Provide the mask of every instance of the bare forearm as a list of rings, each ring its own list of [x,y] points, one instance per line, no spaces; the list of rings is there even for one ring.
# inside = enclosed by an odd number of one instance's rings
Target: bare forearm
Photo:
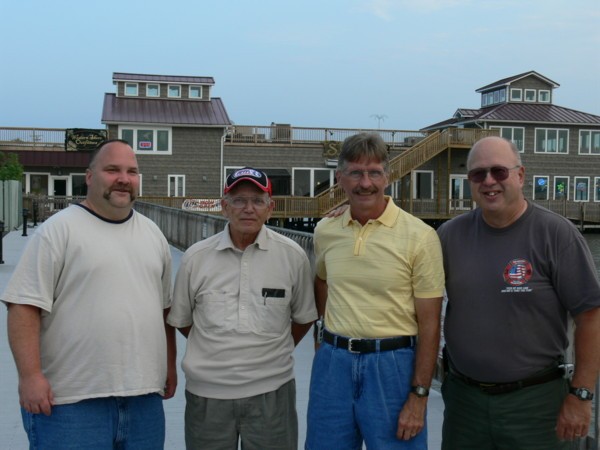
[[[9,343],[18,370],[19,376],[26,377],[41,373],[40,346],[40,312],[39,308],[27,305],[13,305],[9,305],[7,322]]]
[[[441,299],[420,299],[421,304],[417,307],[418,319],[418,340],[416,352],[415,368],[413,378],[413,385],[430,386],[431,382],[436,366],[438,357],[440,334],[440,325]]]
[[[295,347],[299,343],[306,334],[309,331],[313,324],[313,321],[305,324],[300,324],[292,322],[291,328],[291,332]]]
[[[600,369],[600,307],[580,314],[575,319],[576,324],[575,333],[575,372],[572,381],[572,385],[578,387],[585,387],[593,391]]]

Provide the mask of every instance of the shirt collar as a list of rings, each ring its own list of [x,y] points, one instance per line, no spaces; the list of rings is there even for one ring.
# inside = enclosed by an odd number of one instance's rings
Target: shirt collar
[[[216,250],[221,250],[230,249],[239,250],[233,243],[230,236],[229,223],[227,223],[221,235],[220,241],[216,247]],[[268,249],[267,229],[265,225],[263,225],[257,236],[253,245],[255,245],[260,249],[264,250]]]
[[[394,202],[391,197],[386,195],[384,197],[387,203],[384,212],[377,218],[370,221],[373,222],[378,222],[387,227],[392,227],[396,221],[400,210],[398,206]],[[342,214],[342,222],[343,226],[351,226],[354,221],[351,215],[350,208],[349,208]]]

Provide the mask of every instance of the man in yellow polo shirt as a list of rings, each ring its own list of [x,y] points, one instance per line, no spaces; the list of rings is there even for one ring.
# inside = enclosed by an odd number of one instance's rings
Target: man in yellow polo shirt
[[[383,195],[388,183],[388,147],[378,134],[360,133],[346,139],[343,144],[335,176],[349,199],[349,208],[341,216],[323,219],[316,228],[314,236],[316,260],[315,292],[318,312],[324,319],[323,340],[316,353],[313,364],[308,409],[306,450],[337,449],[351,450],[362,448],[363,440],[369,449],[427,449],[427,438],[425,418],[428,393],[437,358],[440,332],[440,315],[444,284],[443,264],[439,240],[435,231],[420,220],[398,208],[390,197]]]

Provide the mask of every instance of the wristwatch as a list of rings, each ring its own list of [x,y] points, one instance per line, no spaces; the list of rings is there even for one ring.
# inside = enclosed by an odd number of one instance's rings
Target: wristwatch
[[[412,386],[411,387],[411,393],[415,394],[416,396],[421,398],[426,397],[429,395],[429,388],[425,387],[421,385],[414,385]]]
[[[574,395],[575,396],[580,400],[585,401],[589,401],[593,400],[595,394],[586,388],[580,388],[570,387],[569,389],[569,393]]]

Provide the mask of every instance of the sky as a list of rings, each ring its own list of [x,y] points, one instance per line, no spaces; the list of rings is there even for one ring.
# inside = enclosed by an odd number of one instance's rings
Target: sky
[[[254,1],[232,0],[8,0],[0,2],[0,127],[103,128],[101,117],[104,93],[114,93],[113,72],[214,77],[212,96],[221,98],[233,124],[265,126],[275,122],[300,127],[376,128],[402,130],[416,130],[451,117],[458,108],[479,108],[481,95],[474,91],[497,80],[533,70],[561,85],[554,92],[554,104],[600,116],[600,0],[258,0]]]

